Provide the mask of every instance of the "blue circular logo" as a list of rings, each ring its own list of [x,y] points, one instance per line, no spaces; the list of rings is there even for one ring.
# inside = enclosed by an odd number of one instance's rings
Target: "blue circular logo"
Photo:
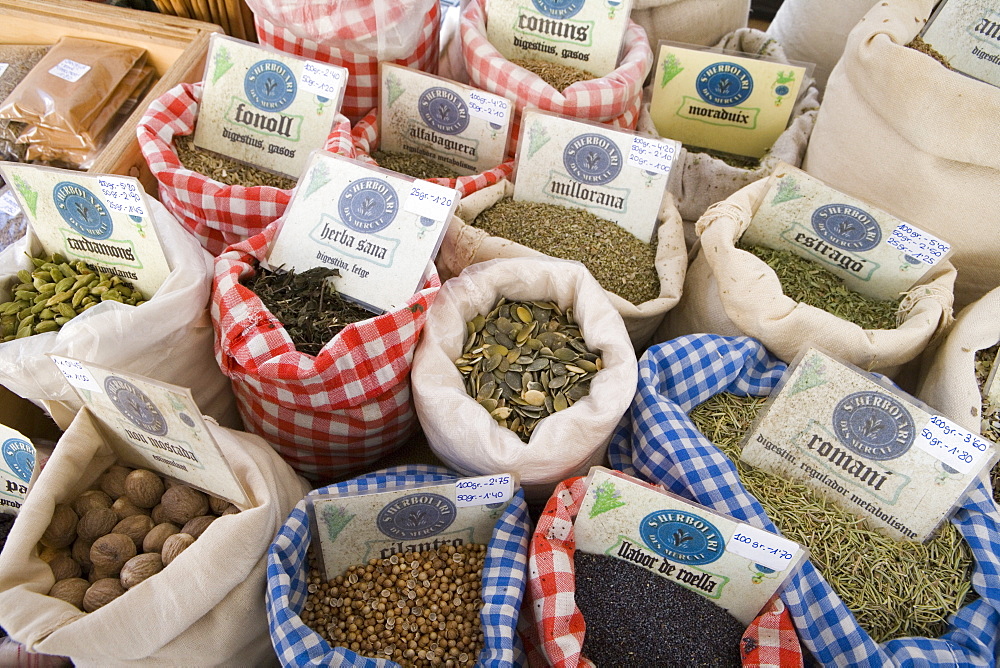
[[[916,432],[912,417],[900,401],[887,394],[871,391],[864,391],[851,394],[839,402],[833,411],[833,429],[841,443],[855,453],[870,459],[880,461],[894,459],[906,453],[914,443]]]
[[[376,525],[380,532],[389,537],[398,540],[415,540],[435,536],[449,527],[454,521],[456,514],[456,506],[452,501],[442,495],[430,493],[416,493],[399,498],[385,506],[378,514]]]
[[[60,215],[67,224],[80,234],[95,240],[103,240],[109,238],[113,230],[113,222],[109,213],[102,201],[89,190],[74,183],[66,182],[60,182],[53,188],[53,200]]]
[[[455,92],[443,87],[432,87],[422,93],[418,102],[418,110],[421,118],[427,126],[441,133],[451,135],[459,134],[467,128],[469,123],[469,114],[467,105]]]
[[[844,204],[831,204],[818,207],[811,216],[812,227],[823,240],[840,249],[855,252],[864,252],[875,248],[881,240],[882,232],[874,218],[865,211],[855,206]]]
[[[594,185],[606,184],[618,176],[622,167],[622,154],[617,145],[606,137],[595,133],[588,133],[576,137],[569,142],[564,150],[563,159],[564,167],[573,178],[583,183]]]
[[[733,62],[719,62],[711,65],[702,70],[697,77],[697,90],[702,99],[706,102],[718,106],[727,107],[737,105],[747,100],[753,91],[753,79],[748,70]]]
[[[392,186],[385,180],[366,176],[353,182],[342,192],[338,202],[338,209],[343,223],[355,231],[366,234],[377,232],[386,228],[392,223],[398,212],[398,197]]]
[[[549,18],[558,19],[567,19],[572,17],[578,13],[585,4],[586,0],[532,0],[532,3],[538,12]]]
[[[244,91],[248,100],[259,109],[270,112],[279,112],[285,109],[294,101],[297,90],[297,84],[295,76],[289,67],[278,61],[268,59],[255,63],[248,71],[244,79]]]
[[[5,440],[0,448],[4,460],[8,468],[24,482],[29,482],[34,465],[35,457],[35,451],[33,447],[28,441],[18,438],[10,438]]]
[[[128,420],[141,429],[156,436],[164,436],[169,428],[162,414],[148,396],[137,387],[125,379],[109,375],[104,382],[104,389],[112,403]]]
[[[722,535],[716,527],[699,516],[687,512],[675,510],[660,510],[649,514],[639,523],[639,531],[644,542],[651,550],[672,561],[693,565],[701,565],[711,563],[719,559],[724,553],[725,541]]]
[[[774,90],[775,94],[779,96],[783,96],[787,95],[790,91],[789,87],[785,85],[778,85]]]

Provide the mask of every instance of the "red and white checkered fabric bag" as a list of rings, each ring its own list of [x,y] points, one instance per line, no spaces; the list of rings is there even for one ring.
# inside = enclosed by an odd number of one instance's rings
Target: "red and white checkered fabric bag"
[[[216,331],[216,358],[223,372],[231,379],[239,410],[247,429],[268,441],[296,471],[315,481],[324,482],[342,474],[358,471],[400,447],[417,425],[411,394],[410,371],[414,350],[429,309],[441,285],[434,267],[423,288],[400,308],[346,327],[315,356],[297,351],[285,329],[250,289],[240,284],[240,279],[254,273],[259,260],[265,258],[277,233],[277,222],[260,234],[230,247],[216,259],[211,311]]]
[[[616,70],[605,76],[572,84],[561,93],[535,74],[507,60],[488,40],[486,35],[485,0],[470,0],[461,16],[460,29],[465,66],[472,84],[482,89],[512,100],[516,106],[512,136],[516,139],[519,135],[521,113],[525,108],[534,107],[585,120],[605,123],[634,130],[640,113],[643,83],[653,64],[653,54],[644,29],[630,19],[624,40],[625,50]]]
[[[585,619],[574,601],[575,583],[574,564],[575,542],[573,524],[585,496],[585,477],[573,477],[558,484],[540,516],[529,547],[529,583],[526,604],[522,609],[522,616],[530,617],[527,625],[520,625],[531,666],[549,665],[559,668],[593,668],[595,664],[581,654],[586,630]],[[775,597],[771,605],[752,622],[744,634],[741,644],[743,664],[746,668],[793,667],[803,665],[802,653],[789,613],[779,598]]]
[[[431,178],[427,180],[433,183],[458,190],[460,194],[464,197],[497,183],[504,179],[511,180],[514,169],[514,160],[512,158],[495,167],[477,174],[452,178]],[[373,110],[353,127],[352,134],[356,159],[377,166],[377,162],[371,157],[371,153],[379,147],[379,130],[377,114],[377,110]]]
[[[203,88],[202,84],[182,83],[152,102],[145,112],[137,128],[137,135],[141,151],[158,183],[160,200],[177,219],[192,232],[209,252],[217,256],[228,246],[260,233],[264,228],[282,215],[290,200],[292,191],[269,186],[230,186],[183,167],[173,145],[174,136],[190,135],[195,128]],[[349,121],[341,115],[335,124],[323,149],[353,158]]]
[[[350,8],[343,8],[339,2],[326,3],[320,6],[303,0],[249,0],[248,5],[254,10],[257,35],[260,42],[284,52],[344,67],[350,71],[340,111],[354,123],[361,119],[368,111],[377,106],[380,85],[378,67],[379,61],[387,61],[436,74],[438,65],[440,26],[440,8],[437,0],[429,3],[397,2],[354,2]],[[370,42],[382,34],[381,49]],[[406,39],[394,39],[386,34],[402,35]],[[384,9],[380,16],[376,6]],[[419,33],[408,32],[419,27]]]

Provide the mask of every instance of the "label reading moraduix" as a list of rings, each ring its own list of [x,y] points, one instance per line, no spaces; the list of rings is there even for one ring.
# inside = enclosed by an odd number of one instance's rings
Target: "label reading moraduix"
[[[459,487],[464,482],[479,481],[479,478],[396,488],[392,490],[355,494],[310,494],[306,498],[313,539],[318,543],[326,577],[331,579],[341,575],[351,566],[367,563],[371,558],[384,559],[396,555],[404,557],[409,554],[451,545],[458,546],[471,543],[488,544],[497,520],[505,510],[517,485],[516,475],[502,474],[485,478],[506,478],[511,491],[489,503],[470,504],[458,501],[460,495],[468,496],[472,487]]]
[[[972,77],[1000,87],[1000,5],[994,0],[942,0],[935,13],[922,31],[922,39],[931,46],[947,60],[950,67]]]
[[[577,549],[587,553],[608,555],[636,565],[710,599],[747,625],[805,558],[807,551],[801,546],[779,535],[757,529],[618,472],[594,466],[589,473],[586,495],[573,526]]]
[[[425,270],[439,248],[446,226],[460,198],[458,191],[364,164],[323,151],[315,151],[286,210],[284,222],[272,246],[268,259],[268,265],[298,272],[321,266],[337,269],[341,275],[331,281],[341,294],[379,312],[389,311],[406,303],[421,286]]]
[[[769,186],[741,240],[745,244],[787,250],[818,263],[842,279],[847,287],[861,294],[878,299],[895,299],[918,283],[934,264],[944,260],[952,249],[948,244],[862,201],[839,192],[797,168],[781,162],[771,175]]]
[[[858,515],[893,538],[925,542],[953,509],[980,472],[997,460],[996,446],[931,413],[906,394],[886,387],[867,374],[811,347],[785,373],[780,388],[745,439],[741,459],[756,467],[786,479],[798,480],[842,508]]]
[[[34,466],[36,453],[33,444],[20,433],[4,425],[0,425],[0,513],[17,515],[26,495]]]
[[[504,161],[511,126],[510,117],[513,112],[513,104],[505,98],[412,69],[388,63],[381,63],[381,89],[379,113],[379,147],[384,151],[425,156],[462,175],[476,174],[492,169]]]
[[[530,109],[524,113],[517,155],[514,199],[584,209],[602,218],[615,222],[644,242],[651,241],[675,156],[680,148],[676,141],[638,137],[635,133]]]
[[[616,69],[633,0],[486,0],[487,40],[508,60],[523,59],[542,60],[581,69],[601,78]]]
[[[156,231],[145,191],[137,179],[130,177],[86,174],[76,171],[30,165],[2,163],[0,170],[7,182],[11,184],[30,225],[46,253],[60,253],[72,261],[82,260],[94,270],[117,276],[141,292],[146,299],[151,299],[171,271]]]
[[[204,87],[194,138],[195,146],[296,179],[301,174],[312,150],[322,148],[337,118],[349,74],[345,68],[272,51],[263,47],[219,34],[212,34],[204,78]]]
[[[686,145],[757,158],[763,157],[786,128],[806,72],[804,67],[689,48],[661,43],[652,88],[650,114],[659,134],[676,139]]]

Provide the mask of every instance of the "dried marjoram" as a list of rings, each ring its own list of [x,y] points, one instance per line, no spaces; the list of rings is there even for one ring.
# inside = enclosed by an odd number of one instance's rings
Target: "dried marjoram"
[[[456,178],[460,175],[452,169],[428,157],[406,152],[390,152],[377,150],[372,153],[371,157],[377,162],[380,167],[421,179],[440,178]]]
[[[300,273],[272,271],[259,267],[254,276],[243,281],[261,300],[268,309],[283,325],[298,351],[314,356],[347,325],[374,317],[373,313],[343,298],[328,279],[340,275],[336,269],[318,267]]]
[[[561,93],[572,84],[597,78],[594,74],[587,71],[569,66],[536,59],[512,59],[511,62],[535,74]]]
[[[994,442],[1000,443],[1000,408],[989,403],[985,394],[986,385],[1000,346],[998,344],[988,348],[977,351],[975,358],[975,373],[982,398],[981,413],[981,435]],[[991,470],[991,480],[994,499],[1000,504],[1000,462]]]
[[[227,185],[258,186],[270,186],[285,190],[289,190],[295,187],[297,180],[277,175],[229,158],[201,150],[194,146],[192,135],[179,135],[174,137],[174,145],[178,158],[184,167]]]
[[[970,549],[957,529],[949,522],[943,523],[937,535],[925,544],[894,540],[866,527],[861,519],[819,496],[802,483],[784,479],[751,467],[740,460],[740,442],[766,399],[721,393],[693,408],[689,416],[701,432],[733,460],[743,485],[760,503],[784,536],[808,547],[812,562],[855,616],[860,624],[876,642],[911,636],[938,637],[946,630],[948,617],[977,596],[971,586],[973,561]]]

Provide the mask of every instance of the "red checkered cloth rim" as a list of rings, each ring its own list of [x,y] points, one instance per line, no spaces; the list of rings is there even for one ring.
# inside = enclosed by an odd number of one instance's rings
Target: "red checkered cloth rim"
[[[434,267],[424,286],[403,307],[346,327],[315,356],[297,351],[285,329],[250,289],[240,284],[240,279],[250,274],[271,246],[279,225],[273,224],[258,235],[234,245],[216,259],[211,312],[216,331],[215,356],[223,372],[231,379],[240,411],[248,429],[266,439],[294,469],[308,477],[321,480],[360,469],[399,447],[416,427],[409,376],[414,350],[429,309],[441,285]]]
[[[489,186],[493,185],[504,179],[511,180],[514,169],[514,160],[511,158],[496,167],[477,174],[452,178],[431,178],[427,180],[433,183],[458,190],[463,197],[467,196]],[[371,157],[371,153],[378,148],[379,140],[379,131],[377,111],[373,109],[360,121],[353,127],[352,134],[356,159],[377,166],[377,162]]]
[[[173,145],[174,136],[190,135],[194,130],[203,88],[202,84],[181,83],[152,102],[143,115],[137,128],[139,146],[146,161],[159,186],[159,198],[175,217],[198,238],[199,242],[213,255],[219,255],[230,245],[260,233],[264,228],[282,215],[290,200],[292,191],[269,186],[230,186],[186,168],[181,164]],[[339,116],[323,149],[353,158],[353,146],[350,136],[350,125],[345,117]]]

